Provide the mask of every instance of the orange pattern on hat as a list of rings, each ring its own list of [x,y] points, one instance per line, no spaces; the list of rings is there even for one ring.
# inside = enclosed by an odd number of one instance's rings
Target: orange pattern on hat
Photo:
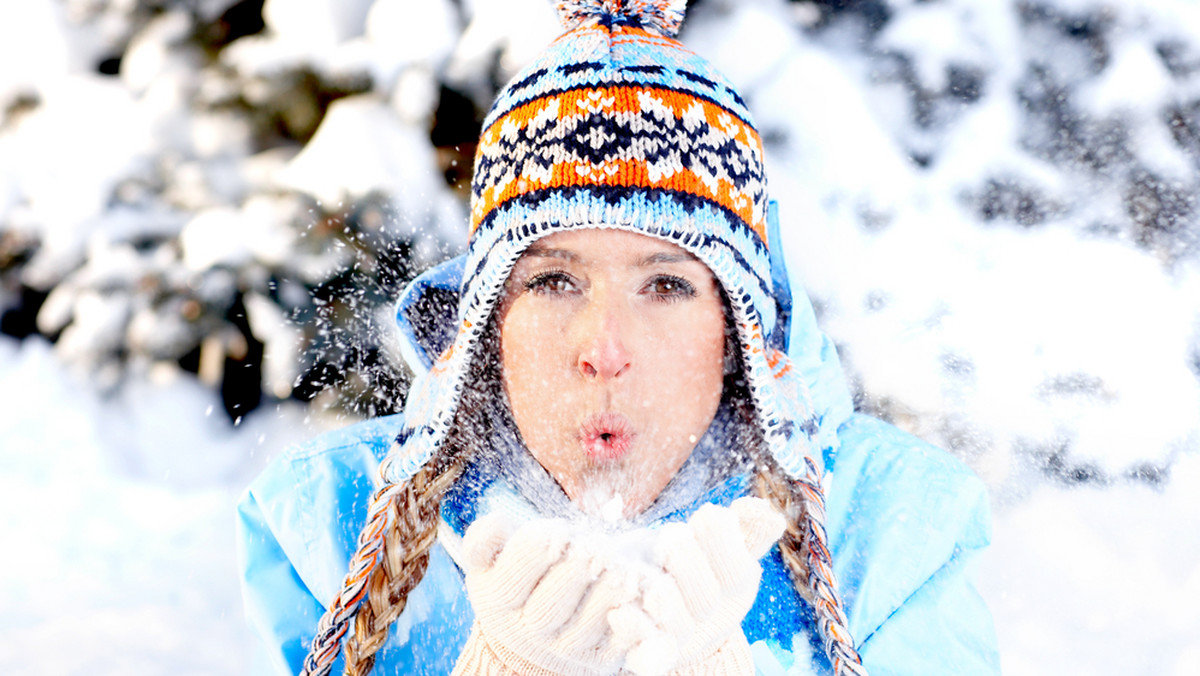
[[[540,137],[552,136],[549,132],[556,124],[558,130],[582,136],[605,133],[601,126],[571,127],[571,122],[598,115],[621,122],[637,119],[676,127],[683,124],[693,136],[698,132],[719,134],[720,140],[734,142],[748,161],[760,162],[763,154],[762,140],[755,129],[722,107],[691,94],[658,87],[618,86],[577,89],[538,99],[517,107],[493,123],[481,136],[480,155],[504,153],[503,141],[514,139],[530,125],[541,125],[536,134]],[[745,190],[723,177],[704,175],[690,167],[655,167],[643,156],[646,149],[630,144],[599,163],[573,157],[555,156],[550,167],[539,166],[503,181],[484,186],[473,207],[471,230],[472,236],[485,215],[512,199],[533,191],[578,186],[620,186],[661,189],[692,194],[717,204],[734,213],[766,242],[765,212]]]

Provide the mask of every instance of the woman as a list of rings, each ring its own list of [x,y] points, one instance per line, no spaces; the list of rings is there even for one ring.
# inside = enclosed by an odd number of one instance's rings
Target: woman
[[[968,555],[988,542],[986,500],[978,480],[950,457],[883,423],[854,413],[837,359],[801,294],[793,301],[766,192],[761,141],[739,96],[711,66],[673,40],[683,13],[679,1],[596,0],[557,3],[568,31],[501,92],[483,128],[473,181],[469,253],[427,273],[410,285],[398,308],[406,357],[417,373],[404,415],[355,425],[288,452],[257,480],[239,506],[247,612],[278,673],[325,673],[345,656],[345,673],[618,673],[993,673],[998,669],[990,621],[964,570]]]

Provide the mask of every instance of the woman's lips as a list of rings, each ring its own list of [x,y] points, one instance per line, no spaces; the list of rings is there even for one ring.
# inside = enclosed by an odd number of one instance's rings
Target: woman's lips
[[[590,459],[600,461],[614,461],[624,456],[632,446],[634,435],[630,421],[623,415],[616,413],[603,413],[591,416],[581,425],[579,439],[584,452]]]

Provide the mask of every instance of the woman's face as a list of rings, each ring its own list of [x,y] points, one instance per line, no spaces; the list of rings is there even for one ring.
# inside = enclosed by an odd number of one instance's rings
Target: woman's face
[[[677,245],[643,235],[608,229],[589,229],[552,234],[538,241],[516,262],[499,309],[503,381],[515,421],[526,446],[583,510],[608,515],[617,504],[626,518],[638,514],[651,504],[686,459],[715,416],[722,395],[725,334],[725,317],[718,283],[705,265]]]

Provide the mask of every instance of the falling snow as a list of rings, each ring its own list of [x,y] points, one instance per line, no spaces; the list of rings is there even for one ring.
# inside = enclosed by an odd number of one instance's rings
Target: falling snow
[[[555,37],[557,23],[546,0],[266,0],[263,31],[221,39],[216,32],[235,0],[147,3],[86,0],[29,0],[0,6],[0,220],[0,311],[13,323],[29,292],[45,296],[21,339],[0,335],[0,503],[9,543],[0,602],[0,671],[11,673],[242,674],[252,663],[234,571],[233,500],[280,448],[332,426],[395,409],[406,381],[391,324],[392,299],[406,278],[463,248],[467,213],[460,181],[470,139],[432,139],[430,128],[449,90],[463,106],[485,106],[496,88]],[[986,480],[995,508],[994,545],[979,563],[976,582],[995,614],[1005,674],[1189,674],[1200,654],[1200,225],[1200,10],[1189,0],[884,0],[863,3],[706,0],[689,16],[680,38],[726,73],[747,100],[765,140],[772,196],[780,202],[784,250],[840,352],[864,408],[951,450]],[[246,381],[262,391],[251,402],[222,397],[222,384]]]

